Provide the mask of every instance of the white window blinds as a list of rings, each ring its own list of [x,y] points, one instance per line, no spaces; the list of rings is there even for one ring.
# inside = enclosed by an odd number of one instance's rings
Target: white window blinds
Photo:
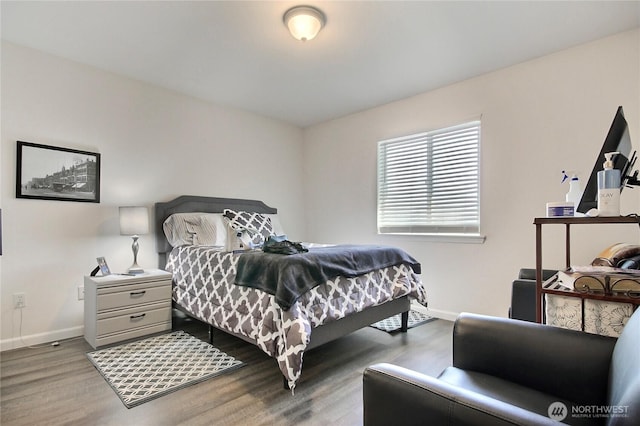
[[[479,163],[480,121],[474,121],[460,125],[425,133],[378,142],[378,202],[377,217],[379,233],[442,234],[480,234],[479,193]]]

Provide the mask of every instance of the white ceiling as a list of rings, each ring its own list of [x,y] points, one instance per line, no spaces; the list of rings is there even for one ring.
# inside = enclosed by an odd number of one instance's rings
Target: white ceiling
[[[414,95],[583,43],[640,26],[640,1],[501,2],[353,1],[217,1],[139,1],[72,2],[68,1],[18,2],[3,0],[0,4],[2,38],[6,40],[174,90],[222,105],[236,107],[304,127]],[[292,39],[282,21],[283,12],[297,4],[313,4],[327,15],[327,24],[316,39],[305,43]]]

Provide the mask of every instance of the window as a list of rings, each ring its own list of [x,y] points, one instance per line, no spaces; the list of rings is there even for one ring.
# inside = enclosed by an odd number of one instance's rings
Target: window
[[[480,120],[434,131],[378,142],[378,207],[377,212],[378,232],[382,234],[423,234],[479,236],[480,228],[479,201],[479,166]]]

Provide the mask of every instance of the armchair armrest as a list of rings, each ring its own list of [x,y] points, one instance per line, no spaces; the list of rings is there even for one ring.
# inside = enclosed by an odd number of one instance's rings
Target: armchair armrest
[[[517,279],[512,282],[511,299],[510,318],[528,321],[535,322],[536,318],[536,284],[535,280]]]
[[[391,424],[414,425],[432,424],[436,425],[453,424],[461,426],[482,424],[501,425],[558,425],[551,419],[509,404],[447,383],[426,375],[401,367],[388,364],[377,364],[366,368],[363,379],[364,426],[385,426]]]
[[[464,313],[456,320],[453,333],[453,365],[459,368],[484,373],[567,399],[584,403],[603,404],[606,400],[606,391],[608,384],[609,367],[616,339],[608,337],[523,321]]]
[[[511,295],[511,304],[509,314],[510,318],[535,322],[536,318],[536,270],[531,268],[523,268],[519,270],[518,278],[512,282]],[[544,282],[558,272],[556,270],[542,269],[542,278]]]

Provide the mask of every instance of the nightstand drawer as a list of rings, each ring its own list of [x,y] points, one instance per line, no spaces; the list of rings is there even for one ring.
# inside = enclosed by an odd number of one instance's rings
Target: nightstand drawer
[[[171,306],[151,306],[147,309],[142,309],[138,308],[129,310],[126,314],[105,318],[98,316],[97,325],[97,336],[102,336],[108,334],[144,327],[159,323],[171,323]]]
[[[160,301],[171,300],[171,282],[169,281],[161,284],[149,285],[134,285],[123,287],[119,287],[118,290],[127,289],[124,291],[110,292],[98,290],[97,298],[97,308],[98,312],[105,310],[123,308],[128,306],[145,304]]]

